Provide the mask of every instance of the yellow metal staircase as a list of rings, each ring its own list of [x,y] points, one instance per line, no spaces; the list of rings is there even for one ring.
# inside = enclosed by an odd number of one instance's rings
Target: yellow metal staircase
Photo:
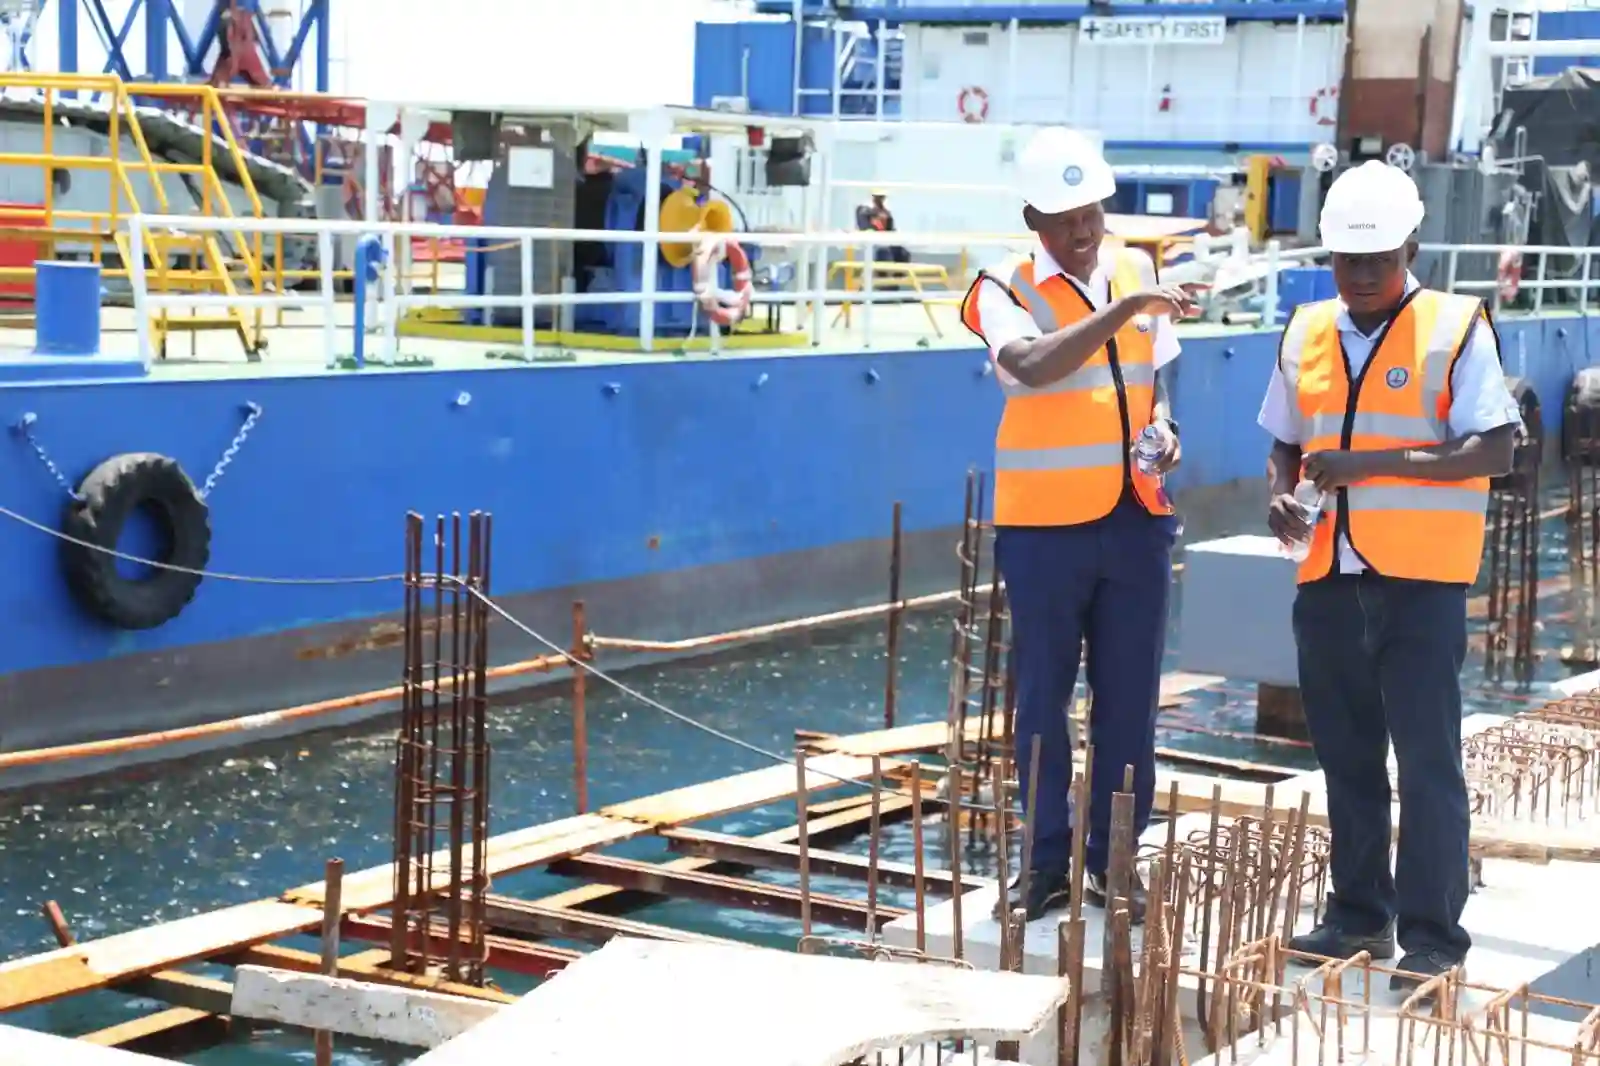
[[[42,207],[4,208],[4,215],[34,223],[24,232],[38,234],[44,258],[53,258],[57,244],[91,244],[94,259],[99,262],[106,242],[115,248],[122,266],[103,270],[105,277],[127,277],[132,254],[128,231],[131,215],[174,214],[162,180],[166,174],[182,174],[194,193],[197,216],[236,219],[224,184],[213,166],[216,147],[211,137],[202,137],[200,163],[175,163],[153,158],[129,87],[116,77],[20,72],[0,74],[0,89],[34,90],[43,94],[42,151],[35,153],[0,152],[0,164],[41,168],[46,176]],[[147,286],[151,293],[190,293],[238,298],[242,290],[259,294],[265,290],[261,234],[238,230],[191,232],[149,229],[142,234]],[[216,89],[206,85],[139,85],[139,97],[172,100],[176,109],[190,110],[200,130],[218,130],[255,218],[264,216],[263,206]],[[237,334],[247,359],[257,359],[265,344],[261,311],[223,304],[186,315],[163,309],[151,317],[153,346],[164,358],[171,333],[228,330]],[[62,93],[100,94],[108,103],[109,156],[70,156],[54,151],[55,111],[68,107]],[[110,195],[106,211],[56,210],[54,172],[75,169],[108,171]],[[155,203],[143,204],[131,175],[146,177]],[[0,278],[32,277],[32,267],[0,267]],[[138,158],[123,159],[123,132],[133,144]]]

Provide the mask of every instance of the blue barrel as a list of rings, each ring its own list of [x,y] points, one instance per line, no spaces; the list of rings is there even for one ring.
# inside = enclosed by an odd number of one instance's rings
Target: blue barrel
[[[36,353],[41,355],[90,357],[99,355],[101,340],[101,269],[99,264],[90,262],[36,261]]]

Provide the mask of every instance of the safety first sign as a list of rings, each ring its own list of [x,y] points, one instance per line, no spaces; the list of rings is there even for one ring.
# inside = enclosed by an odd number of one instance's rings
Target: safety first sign
[[[1222,44],[1226,34],[1226,18],[1219,17],[1084,17],[1079,24],[1079,38],[1084,43],[1094,45],[1145,45]]]

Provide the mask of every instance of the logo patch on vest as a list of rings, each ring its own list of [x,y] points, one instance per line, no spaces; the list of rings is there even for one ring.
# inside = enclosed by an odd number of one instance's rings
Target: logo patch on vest
[[[1385,378],[1387,385],[1392,389],[1401,389],[1409,382],[1409,373],[1405,368],[1395,367],[1388,371]]]
[[[1082,183],[1083,179],[1083,170],[1079,167],[1075,165],[1067,167],[1063,172],[1062,177],[1065,184],[1070,187],[1074,187]]]

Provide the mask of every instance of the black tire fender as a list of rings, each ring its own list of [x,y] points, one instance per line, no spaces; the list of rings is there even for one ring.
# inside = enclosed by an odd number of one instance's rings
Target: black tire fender
[[[156,453],[129,453],[108,458],[93,469],[80,484],[78,498],[69,504],[63,522],[63,532],[84,544],[63,540],[61,558],[66,583],[82,607],[97,618],[125,630],[155,629],[178,615],[193,599],[202,579],[198,572],[208,565],[211,534],[209,511],[193,483],[176,460]],[[129,578],[118,571],[118,560],[113,554],[127,520],[140,508],[146,508],[165,534],[165,550],[152,560],[181,570],[159,568],[147,577]]]

